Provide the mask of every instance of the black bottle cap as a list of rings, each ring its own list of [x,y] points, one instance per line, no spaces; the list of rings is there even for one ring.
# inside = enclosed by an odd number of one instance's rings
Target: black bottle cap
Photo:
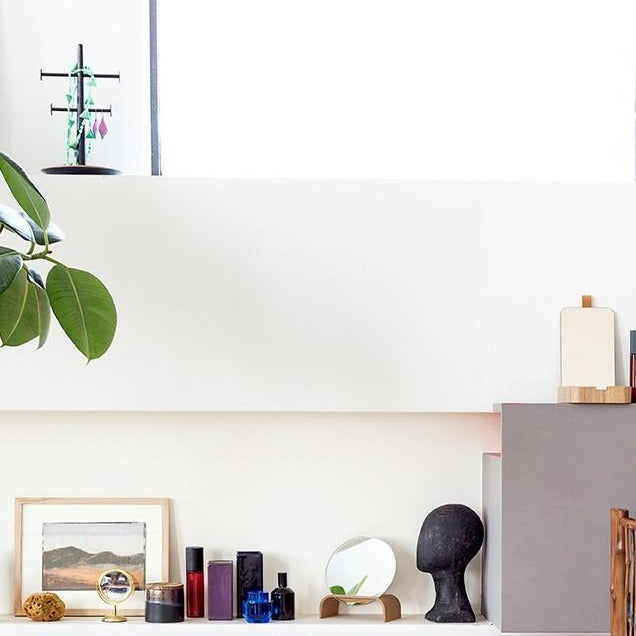
[[[636,354],[636,330],[631,330],[630,333],[630,355],[632,354]]]
[[[204,551],[203,547],[186,547],[186,571],[192,572],[193,571],[203,571],[204,565]]]
[[[279,571],[278,576],[278,587],[282,588],[286,588],[287,586],[287,574],[286,572],[280,573]]]

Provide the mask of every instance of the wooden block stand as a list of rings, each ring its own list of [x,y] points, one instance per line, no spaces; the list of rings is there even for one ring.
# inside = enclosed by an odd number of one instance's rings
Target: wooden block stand
[[[627,404],[631,403],[631,387],[627,386],[611,386],[604,389],[598,389],[594,387],[566,386],[561,386],[558,390],[558,403],[605,404]]]
[[[401,618],[401,605],[399,600],[396,596],[389,594],[385,594],[379,597],[345,596],[341,596],[329,595],[323,598],[320,604],[319,615],[321,619],[338,615],[341,603],[346,603],[367,604],[378,601],[382,606],[383,616],[384,623]]]

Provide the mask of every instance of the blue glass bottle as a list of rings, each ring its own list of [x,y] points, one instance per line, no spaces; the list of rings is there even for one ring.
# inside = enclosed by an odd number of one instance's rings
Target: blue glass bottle
[[[295,617],[295,596],[293,590],[287,587],[287,573],[278,573],[278,587],[271,592],[272,616],[272,620],[293,620]]]
[[[243,603],[243,613],[245,620],[249,623],[267,623],[270,621],[272,608],[267,592],[261,591],[247,591],[247,599]]]

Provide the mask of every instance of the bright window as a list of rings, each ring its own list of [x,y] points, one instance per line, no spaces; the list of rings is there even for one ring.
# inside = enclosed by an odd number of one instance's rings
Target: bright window
[[[306,177],[620,181],[634,178],[634,79],[636,4],[630,0],[263,0],[158,0],[158,33],[161,149],[163,174],[244,177]]]

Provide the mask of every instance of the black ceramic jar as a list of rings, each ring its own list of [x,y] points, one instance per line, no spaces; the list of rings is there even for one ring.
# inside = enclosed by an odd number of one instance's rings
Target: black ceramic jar
[[[146,585],[145,621],[151,623],[171,623],[184,621],[184,586],[180,583],[159,582]]]

